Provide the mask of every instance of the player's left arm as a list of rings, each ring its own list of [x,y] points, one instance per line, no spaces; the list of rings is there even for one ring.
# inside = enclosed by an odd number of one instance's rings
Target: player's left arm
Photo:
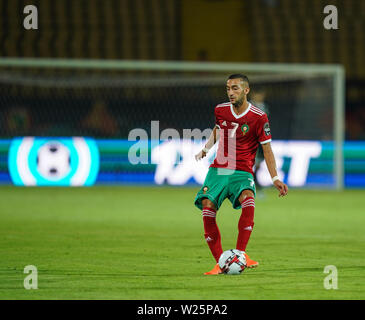
[[[270,141],[266,143],[262,144],[262,147],[265,160],[268,170],[273,181],[274,186],[279,190],[279,197],[287,195],[288,191],[288,186],[279,179],[277,173],[275,157],[272,150]]]

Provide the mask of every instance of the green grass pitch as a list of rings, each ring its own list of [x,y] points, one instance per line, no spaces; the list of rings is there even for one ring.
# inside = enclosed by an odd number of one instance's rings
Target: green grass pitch
[[[245,270],[240,276],[203,276],[204,272],[210,270],[215,263],[204,240],[201,214],[192,204],[198,188],[100,186],[89,188],[22,188],[2,186],[0,190],[0,299],[168,299],[219,300],[234,299],[365,299],[365,231],[364,190],[349,190],[342,192],[298,190],[291,190],[286,198],[278,198],[275,189],[265,190],[266,198],[256,200],[255,226],[246,252],[261,264],[257,269]],[[233,210],[227,199],[216,217],[221,231],[224,251],[235,247],[240,211]],[[23,268],[29,264],[38,268],[38,290],[25,290],[23,284],[25,276]],[[338,290],[325,290],[324,285],[324,268],[328,265],[336,265],[338,273]]]

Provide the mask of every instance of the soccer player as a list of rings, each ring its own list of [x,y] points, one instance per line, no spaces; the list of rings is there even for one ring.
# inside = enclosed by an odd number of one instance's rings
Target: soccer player
[[[274,185],[279,191],[279,197],[288,194],[288,186],[278,178],[275,159],[271,147],[271,135],[268,117],[264,112],[247,101],[247,96],[250,90],[247,76],[240,74],[234,74],[228,77],[226,88],[228,97],[230,102],[220,104],[215,107],[215,126],[204,148],[195,156],[196,160],[204,158],[215,143],[219,140],[217,155],[209,170],[204,182],[195,199],[195,204],[202,212],[205,239],[214,258],[217,263],[211,271],[204,273],[208,275],[221,274],[218,262],[219,258],[222,253],[221,236],[216,221],[216,215],[223,201],[228,198],[232,204],[233,209],[242,209],[238,224],[238,235],[236,249],[244,252],[247,262],[247,268],[257,267],[259,263],[249,258],[245,251],[254,225],[255,193],[255,185],[253,175],[253,168],[258,144],[262,145],[265,160]]]

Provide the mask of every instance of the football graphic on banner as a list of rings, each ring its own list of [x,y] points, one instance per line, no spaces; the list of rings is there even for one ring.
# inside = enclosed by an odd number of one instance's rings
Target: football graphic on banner
[[[11,178],[15,185],[24,186],[89,186],[94,184],[98,174],[99,166],[99,152],[96,144],[93,139],[80,137],[64,138],[23,137],[13,139],[10,146],[8,161],[8,165]]]

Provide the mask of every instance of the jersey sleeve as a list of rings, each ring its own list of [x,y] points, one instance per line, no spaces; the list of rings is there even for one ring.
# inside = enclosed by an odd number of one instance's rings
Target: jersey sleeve
[[[264,144],[272,141],[270,126],[270,124],[266,113],[259,118],[257,126],[257,131],[258,141],[262,144]]]
[[[221,128],[219,123],[220,117],[220,116],[218,112],[217,111],[218,108],[216,107],[214,112],[215,116],[215,126],[219,128],[220,130]]]

